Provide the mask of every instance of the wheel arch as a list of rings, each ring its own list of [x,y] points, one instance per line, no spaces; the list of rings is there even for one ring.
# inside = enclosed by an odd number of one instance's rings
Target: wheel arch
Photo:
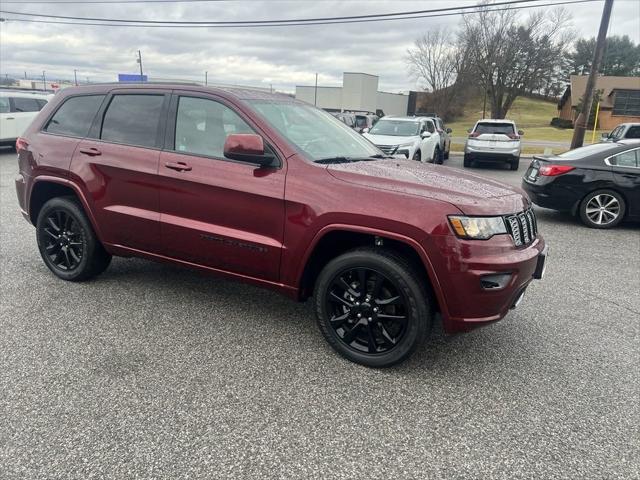
[[[298,277],[298,292],[299,300],[305,300],[312,295],[318,275],[326,263],[333,258],[355,248],[363,246],[375,246],[392,250],[405,256],[417,269],[419,274],[425,281],[435,306],[437,310],[442,311],[446,308],[443,292],[432,264],[427,253],[418,242],[411,238],[392,232],[377,230],[366,227],[343,225],[328,225],[316,234],[306,253]]]
[[[100,240],[102,239],[97,223],[89,206],[86,198],[81,189],[74,183],[66,179],[50,176],[42,176],[35,178],[33,186],[29,195],[28,212],[29,218],[32,224],[36,225],[39,212],[46,202],[53,198],[65,196],[72,196],[77,199],[87,216],[96,234]]]
[[[617,188],[617,185],[611,185],[607,184],[591,189],[579,198],[574,205],[571,212],[574,217],[580,214],[579,210],[582,203],[586,198],[588,196],[597,191],[602,190],[608,190],[612,191],[621,196],[621,197],[625,203],[625,210],[624,214],[622,218],[624,219],[628,214],[629,209],[628,208],[629,202],[627,197],[621,189]]]

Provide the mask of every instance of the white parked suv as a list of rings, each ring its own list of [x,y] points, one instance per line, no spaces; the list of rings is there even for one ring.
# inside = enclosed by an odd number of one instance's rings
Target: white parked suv
[[[20,137],[38,113],[46,104],[53,95],[42,93],[35,93],[20,91],[6,91],[0,91],[0,146],[14,145],[17,138]]]
[[[473,129],[469,130],[469,135],[465,145],[464,154],[464,167],[471,167],[474,160],[505,162],[509,164],[512,170],[518,170],[521,151],[521,143],[520,138],[525,132],[517,130],[515,122],[508,120],[483,119],[478,121],[475,125]]]
[[[425,117],[398,117],[384,116],[372,128],[364,131],[363,135],[385,153],[392,156],[411,159],[422,162],[443,163],[443,153],[440,148],[441,140],[433,119]]]

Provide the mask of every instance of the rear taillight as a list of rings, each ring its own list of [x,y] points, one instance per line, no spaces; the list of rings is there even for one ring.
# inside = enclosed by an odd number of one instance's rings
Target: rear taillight
[[[510,139],[516,140],[520,139],[520,136],[516,134],[512,133],[508,134],[508,136]]]
[[[469,134],[469,138],[475,138],[480,136],[480,133],[478,132],[473,132]]]
[[[26,139],[25,139],[21,137],[16,140],[16,143],[15,147],[17,152],[21,151],[22,150],[27,150],[29,144]]]
[[[539,169],[539,175],[546,176],[555,176],[564,174],[575,169],[576,168],[572,166],[560,165],[541,165]]]

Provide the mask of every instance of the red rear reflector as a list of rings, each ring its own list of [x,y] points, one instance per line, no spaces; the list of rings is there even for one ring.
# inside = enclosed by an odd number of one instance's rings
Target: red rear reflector
[[[16,140],[16,151],[25,150],[26,150],[29,144],[28,144],[27,140],[21,137]]]
[[[508,134],[508,136],[510,139],[514,139],[515,140],[520,138],[519,135],[518,135],[511,133],[512,134]]]
[[[575,169],[576,168],[572,166],[560,165],[546,165],[542,164],[539,169],[539,174],[545,176],[555,176],[559,175],[564,174]]]
[[[479,132],[478,132],[473,132],[469,134],[469,138],[475,138],[481,135],[480,134]]]

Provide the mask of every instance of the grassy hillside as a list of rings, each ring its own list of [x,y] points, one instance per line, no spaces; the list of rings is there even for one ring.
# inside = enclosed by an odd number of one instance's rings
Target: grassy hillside
[[[507,118],[515,121],[519,129],[522,129],[525,133],[523,140],[562,142],[570,143],[573,133],[573,129],[558,129],[549,125],[551,119],[558,115],[556,103],[535,99],[519,97],[514,103],[508,114]],[[453,136],[460,137],[465,136],[468,129],[473,127],[476,121],[482,118],[482,97],[471,101],[467,104],[463,117],[446,125],[453,129]],[[585,144],[591,143],[591,131],[588,131],[585,137]],[[601,132],[596,132],[596,139],[598,142]],[[491,115],[489,110],[487,116]]]

